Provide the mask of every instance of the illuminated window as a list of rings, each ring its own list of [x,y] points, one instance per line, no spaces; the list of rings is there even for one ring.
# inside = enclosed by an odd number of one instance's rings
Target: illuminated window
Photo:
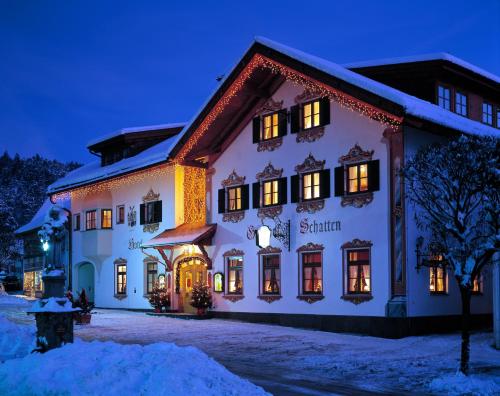
[[[215,273],[213,278],[214,280],[214,292],[223,292],[224,290],[224,278],[222,273],[218,272],[219,273]]]
[[[231,256],[226,258],[227,262],[227,293],[232,294],[243,295],[243,257],[239,256]]]
[[[102,209],[101,212],[101,228],[104,229],[111,229],[112,227],[112,210],[110,209]]]
[[[275,205],[279,203],[278,185],[278,180],[273,180],[271,181],[267,181],[263,183],[263,206],[266,206]]]
[[[348,166],[347,170],[348,176],[348,193],[354,193],[363,192],[368,190],[368,164],[367,163],[363,164],[353,165]]]
[[[320,125],[320,102],[321,101],[317,100],[303,105],[303,129],[309,129]]]
[[[262,294],[267,295],[279,295],[281,283],[280,282],[280,254],[269,254],[261,256],[262,264]]]
[[[474,279],[473,278],[472,293],[477,294],[482,294],[483,292],[483,278],[482,274],[478,274]]]
[[[451,110],[451,100],[450,89],[439,84],[438,89],[438,106],[439,106],[447,110]]]
[[[263,124],[261,140],[266,140],[274,138],[279,136],[279,115],[277,112],[272,114],[263,116]]]
[[[242,209],[242,191],[241,187],[236,187],[232,188],[228,188],[228,211],[238,211]]]
[[[493,108],[491,104],[484,102],[483,101],[482,108],[482,122],[489,125],[493,125]]]
[[[76,231],[80,230],[81,226],[81,218],[80,214],[75,214],[74,217],[74,230]]]
[[[356,294],[371,293],[371,288],[370,253],[369,249],[362,249],[358,250],[347,250],[347,292],[350,294]]]
[[[446,272],[444,268],[440,266],[432,266],[428,269],[430,269],[430,278],[429,289],[431,293],[447,293],[447,285]]]
[[[126,264],[122,263],[118,264],[115,264],[116,272],[116,294],[120,295],[124,295],[126,294],[127,272],[127,268]]]
[[[322,294],[322,252],[303,252],[301,257],[302,265],[302,294]]]
[[[151,294],[155,285],[157,281],[158,269],[158,264],[155,262],[147,262],[146,265],[146,294]]]
[[[468,113],[467,100],[467,96],[464,94],[456,90],[455,95],[455,112],[460,115],[467,117]]]
[[[96,229],[96,210],[86,211],[86,230],[92,230]]]
[[[303,200],[308,200],[320,198],[321,194],[320,193],[320,172],[316,172],[303,175]]]
[[[125,215],[125,209],[124,205],[119,205],[121,206],[117,206],[117,212],[116,210],[117,216],[116,223],[118,224],[122,224],[124,223]]]

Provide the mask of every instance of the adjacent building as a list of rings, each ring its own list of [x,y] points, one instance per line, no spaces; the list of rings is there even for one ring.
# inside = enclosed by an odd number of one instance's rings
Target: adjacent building
[[[156,281],[165,285],[171,296],[171,310],[192,313],[189,301],[194,283],[205,282],[213,289],[216,316],[396,337],[456,327],[461,299],[451,274],[436,262],[435,268],[420,267],[415,251],[421,238],[430,238],[416,228],[413,208],[407,203],[405,187],[397,172],[407,158],[423,145],[462,134],[498,134],[499,78],[448,55],[440,55],[341,66],[265,39],[257,39],[190,123],[126,129],[91,142],[87,148],[101,158],[74,171],[48,188],[53,201],[70,198],[72,211],[72,281],[75,289],[85,288],[98,307],[148,309],[147,297]],[[473,311],[477,321],[491,320],[491,275],[488,271],[475,281]]]

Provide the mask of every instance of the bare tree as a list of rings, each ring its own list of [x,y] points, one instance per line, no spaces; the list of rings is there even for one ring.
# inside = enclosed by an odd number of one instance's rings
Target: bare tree
[[[403,171],[408,190],[408,197],[415,207],[418,227],[430,235],[433,243],[442,248],[442,253],[446,264],[453,272],[460,290],[462,306],[462,338],[460,371],[467,375],[469,371],[470,349],[470,304],[474,278],[478,279],[483,268],[492,262],[495,253],[500,251],[499,217],[500,155],[500,139],[493,137],[462,136],[457,139],[444,143],[431,145],[423,148],[412,158],[408,161]]]

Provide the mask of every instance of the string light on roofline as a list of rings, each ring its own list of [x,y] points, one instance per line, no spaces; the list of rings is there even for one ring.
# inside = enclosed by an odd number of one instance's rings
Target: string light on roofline
[[[393,115],[352,97],[336,89],[307,76],[295,70],[283,65],[260,54],[256,54],[250,61],[239,76],[230,86],[225,93],[182,148],[175,160],[178,163],[182,162],[204,134],[229,103],[233,97],[237,95],[241,90],[245,82],[250,78],[252,74],[257,68],[268,69],[273,73],[281,75],[288,81],[300,86],[321,97],[327,97],[331,100],[336,102],[342,107],[358,113],[358,114],[372,118],[387,126],[395,129],[400,126],[402,122],[402,118]]]

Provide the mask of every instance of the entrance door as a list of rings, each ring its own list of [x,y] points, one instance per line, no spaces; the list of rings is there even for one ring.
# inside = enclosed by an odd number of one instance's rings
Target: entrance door
[[[77,291],[79,292],[83,289],[85,289],[86,294],[90,302],[94,302],[94,266],[90,263],[82,263],[78,268],[78,287]],[[75,299],[77,296],[75,294]]]
[[[196,313],[197,309],[190,305],[193,287],[195,283],[200,283],[198,282],[206,283],[207,279],[207,271],[204,262],[198,258],[191,258],[187,259],[184,259],[181,265],[180,272],[180,283],[181,305],[179,308],[183,308],[183,312],[190,313]]]

